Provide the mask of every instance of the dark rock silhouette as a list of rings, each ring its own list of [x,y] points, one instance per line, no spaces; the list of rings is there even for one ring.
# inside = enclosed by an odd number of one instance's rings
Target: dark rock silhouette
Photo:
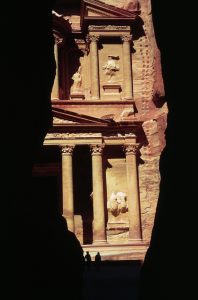
[[[1,240],[0,261],[1,282],[0,290],[2,299],[52,299],[66,297],[70,293],[74,294],[72,299],[81,299],[82,277],[82,250],[74,234],[68,231],[59,215],[51,215],[47,209],[41,213],[39,204],[32,203],[31,190],[31,173],[33,164],[42,146],[44,138],[52,123],[51,103],[50,98],[55,73],[54,46],[54,39],[52,33],[52,18],[51,14],[54,1],[34,1],[27,5],[27,1],[21,0],[13,3],[5,2],[1,11],[0,23],[3,30],[1,37],[3,44],[1,48],[1,124],[2,128],[1,143],[1,154],[2,162],[1,167],[2,177],[1,184],[0,221],[0,236]]]
[[[188,58],[188,54],[193,53],[194,19],[194,14],[186,15],[186,10],[180,1],[158,1],[152,0],[154,26],[158,45],[161,51],[161,56],[166,98],[169,110],[168,119],[168,126],[166,132],[166,139],[167,145],[161,156],[160,165],[161,181],[159,198],[151,241],[141,272],[140,289],[140,294],[139,299],[179,299],[179,295],[187,294],[189,299],[193,286],[192,283],[188,284],[188,279],[193,277],[188,277],[192,271],[192,266],[189,262],[188,258],[192,253],[191,247],[189,243],[189,238],[192,234],[194,229],[193,220],[193,199],[192,195],[193,187],[193,150],[191,146],[186,147],[185,136],[188,136],[187,141],[193,141],[195,136],[194,115],[194,111],[188,100],[195,98],[194,79],[192,72],[192,65]],[[182,15],[186,16],[185,21],[186,27],[180,26],[180,18]]]

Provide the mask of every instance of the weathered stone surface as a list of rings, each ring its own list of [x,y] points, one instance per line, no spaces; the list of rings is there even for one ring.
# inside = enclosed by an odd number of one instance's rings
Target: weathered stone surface
[[[63,19],[68,21],[75,37],[71,49],[67,49],[67,56],[68,66],[65,65],[67,77],[67,92],[65,97],[74,101],[65,101],[53,103],[56,108],[100,119],[110,119],[114,122],[121,122],[125,121],[130,124],[141,120],[143,132],[138,138],[137,142],[140,143],[140,158],[138,162],[141,215],[143,241],[149,242],[159,193],[160,176],[159,171],[159,161],[160,155],[165,145],[165,138],[164,134],[166,127],[167,107],[164,103],[164,89],[161,69],[160,54],[156,44],[152,21],[151,5],[150,0],[130,0],[103,0],[102,2],[124,9],[128,12],[140,9],[139,20],[130,33],[130,26],[112,25],[92,25],[88,28],[89,34],[86,38],[79,37],[77,32],[81,29],[79,10],[71,12],[63,11]],[[107,203],[112,193],[123,192],[127,194],[126,177],[126,158],[123,153],[116,156],[112,147],[111,154],[106,158],[111,168],[107,168],[105,173],[106,193],[104,197]],[[114,216],[109,210],[107,216],[107,238],[109,242],[127,242],[129,225],[127,211]],[[73,87],[72,77],[79,67],[82,75],[80,85],[82,98],[74,99],[71,92]],[[125,83],[131,75],[128,65],[132,65],[132,95],[130,103],[126,102],[126,87],[130,90],[130,82]],[[100,9],[89,9],[88,16],[101,16]],[[82,242],[82,236],[80,221],[76,219],[76,231]],[[127,51],[132,36],[132,53]],[[93,76],[92,69],[99,67],[94,71],[98,78]],[[100,38],[102,28],[105,38]],[[126,78],[126,68],[130,76]],[[124,46],[124,42],[129,42],[129,44]],[[105,11],[105,16],[109,15]],[[77,139],[78,133],[75,133]],[[126,57],[127,52],[127,64]]]
[[[165,139],[164,132],[166,128],[167,108],[165,104],[160,108],[155,107],[160,105],[160,97],[164,97],[164,89],[161,68],[160,53],[156,44],[152,20],[151,7],[150,0],[140,0],[141,17],[143,21],[144,25],[143,24],[144,35],[139,38],[134,40],[134,51],[132,60],[133,72],[133,81],[134,97],[138,112],[137,117],[143,120],[143,128],[146,136],[147,144],[141,148],[141,158],[144,163],[139,165],[139,177],[140,191],[141,211],[143,231],[143,238],[149,241],[154,219],[156,204],[158,199],[160,178],[159,169],[159,160],[161,152],[165,145]],[[129,3],[133,3],[137,1],[117,0],[103,0],[103,2],[123,8],[125,8]]]

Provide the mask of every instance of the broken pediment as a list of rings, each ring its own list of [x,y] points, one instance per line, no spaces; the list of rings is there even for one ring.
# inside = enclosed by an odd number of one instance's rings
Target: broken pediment
[[[87,17],[120,17],[125,18],[123,17],[130,18],[135,18],[133,17],[139,13],[140,12],[136,9],[139,7],[134,7],[134,10],[129,10],[131,11],[121,8],[119,8],[115,6],[108,4],[105,3],[101,1],[93,0],[83,0],[82,3],[81,16],[86,18]]]
[[[89,116],[88,115],[80,114],[70,111],[58,108],[54,108],[54,106],[52,110],[53,114],[53,125],[79,125],[83,124],[90,125],[107,125],[112,122],[109,120],[102,119]]]

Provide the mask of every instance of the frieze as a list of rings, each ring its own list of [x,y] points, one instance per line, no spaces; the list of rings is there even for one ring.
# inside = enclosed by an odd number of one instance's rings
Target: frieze
[[[90,31],[102,31],[100,30],[105,31],[130,31],[130,26],[113,25],[112,25],[89,25],[88,28]]]
[[[125,137],[134,137],[135,139],[136,135],[133,133],[125,133]]]
[[[48,140],[57,139],[62,140],[70,138],[88,138],[92,137],[93,138],[97,137],[101,137],[101,133],[93,133],[89,132],[91,133],[49,133],[47,134],[45,139]]]
[[[131,138],[136,138],[136,135],[133,133],[132,132],[126,133],[122,132],[124,133],[120,132],[117,133],[113,132],[109,132],[108,134],[104,134],[104,137],[111,138],[126,138],[131,137],[129,138],[133,137]]]

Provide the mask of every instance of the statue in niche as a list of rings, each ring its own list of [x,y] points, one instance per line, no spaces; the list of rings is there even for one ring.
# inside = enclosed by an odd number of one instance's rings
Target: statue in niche
[[[108,201],[107,202],[107,207],[108,211],[110,211],[114,216],[118,216],[120,213],[124,213],[128,211],[128,207],[126,201],[126,193],[122,192],[116,192],[118,193],[112,192],[110,197]]]
[[[82,78],[81,71],[82,67],[80,65],[78,69],[73,75],[72,78],[73,79],[72,92],[75,93],[81,92],[82,82]]]
[[[119,67],[116,63],[115,59],[119,59],[119,56],[115,56],[109,55],[107,56],[109,57],[106,63],[103,67],[103,70],[105,70],[105,74],[108,75],[109,79],[108,82],[111,82],[113,77],[114,76],[115,76],[116,71],[119,71]]]

